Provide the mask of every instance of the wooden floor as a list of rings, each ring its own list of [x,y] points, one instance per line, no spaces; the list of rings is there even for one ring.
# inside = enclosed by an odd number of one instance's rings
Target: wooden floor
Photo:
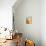
[[[0,46],[17,46],[15,45],[19,46],[18,45],[22,46],[23,43],[20,41],[22,41],[22,37],[19,37],[17,34],[17,38],[15,35],[12,40],[0,39],[0,42],[3,42],[4,43],[0,43]],[[4,42],[2,41],[6,40],[6,42]],[[18,42],[19,40],[19,44]]]
[[[0,46],[16,46],[16,39],[12,39],[14,40],[5,40],[7,41],[2,43],[4,44],[0,44]],[[24,46],[24,44],[22,42],[20,46]]]
[[[15,39],[11,40],[6,40],[6,42],[2,43],[0,46],[16,46],[15,41]]]

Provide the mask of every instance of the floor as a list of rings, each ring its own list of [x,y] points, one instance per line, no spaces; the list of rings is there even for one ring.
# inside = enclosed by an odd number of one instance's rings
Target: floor
[[[11,39],[13,40],[7,40],[1,44],[0,45],[1,46],[16,46],[16,39]],[[19,46],[24,46],[21,42],[21,45]],[[2,39],[2,41],[3,41],[3,40]],[[18,45],[17,44],[17,46],[18,46]]]
[[[8,40],[4,39],[1,38],[0,41],[0,46],[17,46],[15,45],[19,46],[17,45],[23,46],[22,43],[23,45],[22,40],[23,42],[22,37],[17,36],[17,37],[14,36],[12,40]],[[19,45],[18,42],[17,41],[19,41]],[[5,41],[5,42],[4,43],[4,41]],[[2,42],[3,42],[3,43],[2,44]],[[16,44],[16,42],[17,42],[17,43]]]
[[[2,43],[0,46],[16,46],[15,41],[15,39],[11,40],[6,40],[6,42]]]

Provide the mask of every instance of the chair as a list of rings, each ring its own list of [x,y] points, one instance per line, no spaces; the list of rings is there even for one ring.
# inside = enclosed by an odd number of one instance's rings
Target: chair
[[[26,40],[25,42],[25,46],[35,46],[35,43],[31,40]]]

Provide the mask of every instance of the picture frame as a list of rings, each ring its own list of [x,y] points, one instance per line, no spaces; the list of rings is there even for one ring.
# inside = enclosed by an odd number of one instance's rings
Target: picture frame
[[[27,18],[26,16],[26,24],[32,24],[32,16],[28,16]]]

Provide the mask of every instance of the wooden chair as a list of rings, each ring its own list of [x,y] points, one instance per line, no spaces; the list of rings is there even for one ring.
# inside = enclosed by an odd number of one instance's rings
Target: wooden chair
[[[35,43],[31,40],[26,40],[25,42],[25,46],[35,46]]]
[[[22,42],[22,33],[16,33],[15,36],[16,41],[15,39],[16,42],[16,46],[21,46]]]

